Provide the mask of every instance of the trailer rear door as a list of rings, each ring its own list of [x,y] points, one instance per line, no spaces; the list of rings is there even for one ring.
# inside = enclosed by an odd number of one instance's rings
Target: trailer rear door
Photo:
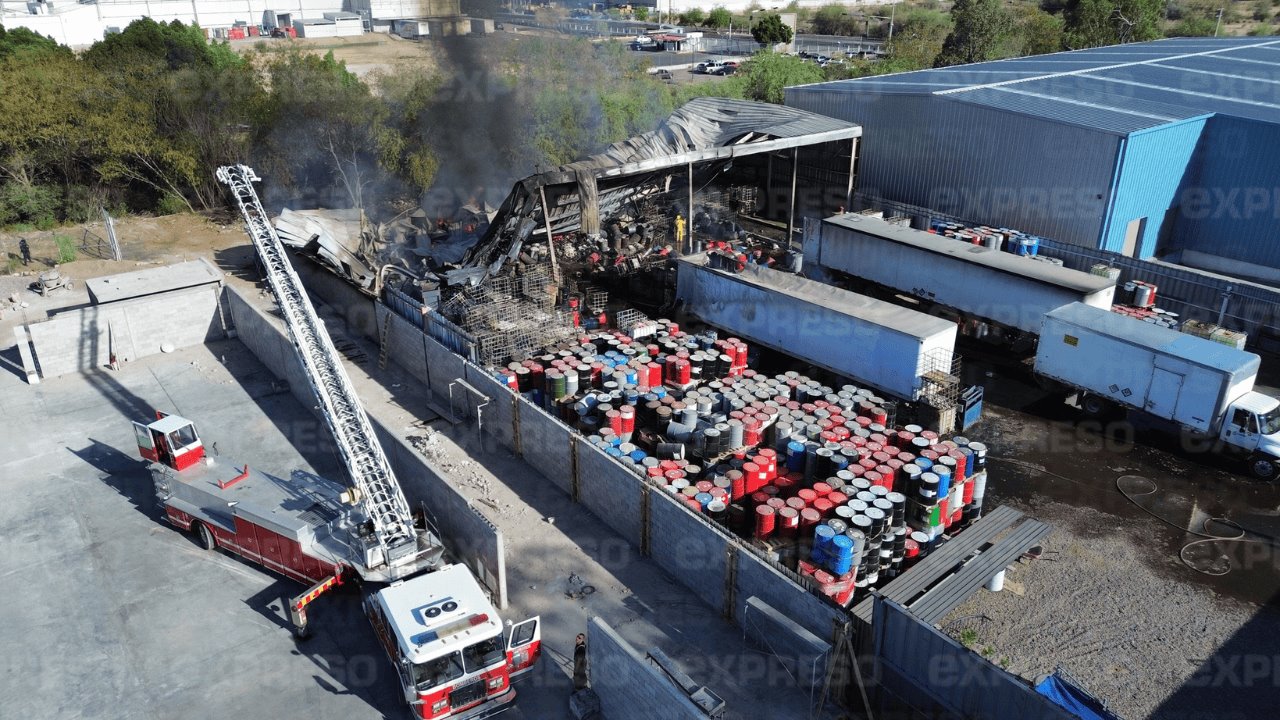
[[[1151,382],[1147,395],[1145,409],[1155,415],[1165,418],[1174,418],[1178,401],[1184,381],[1184,375],[1180,374],[1158,367],[1153,367]]]

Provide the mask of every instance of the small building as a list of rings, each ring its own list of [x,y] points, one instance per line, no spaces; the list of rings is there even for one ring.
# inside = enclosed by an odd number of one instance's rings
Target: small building
[[[323,19],[299,19],[292,22],[298,37],[303,38],[360,36],[364,34],[364,26],[361,16],[353,13],[339,12],[326,12]]]

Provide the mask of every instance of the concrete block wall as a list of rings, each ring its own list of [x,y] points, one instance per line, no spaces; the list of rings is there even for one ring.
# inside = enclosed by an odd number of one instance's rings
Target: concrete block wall
[[[375,308],[379,303],[310,258],[287,251],[290,262],[309,293],[324,300],[328,306],[328,311],[336,313],[343,318],[348,332],[376,340],[379,336],[379,316]]]
[[[573,494],[573,464],[571,446],[574,432],[528,402],[519,402],[516,406],[519,416],[520,445],[523,459],[568,494]],[[495,397],[495,405],[501,405],[513,394],[499,386],[496,390],[502,394]],[[497,430],[497,419],[490,417],[491,425]],[[586,450],[579,447],[579,463]]]
[[[634,546],[644,549],[644,516],[643,505],[646,501],[645,494],[647,490],[643,480],[591,444],[575,438],[577,445],[577,468],[578,500]],[[661,565],[663,559],[654,556]]]
[[[425,502],[446,545],[453,554],[470,567],[492,592],[499,607],[506,606],[505,547],[502,534],[452,486],[434,466],[389,428],[398,426],[380,418],[372,411],[368,411],[374,429],[411,505]],[[280,320],[265,313],[245,299],[236,289],[227,287],[228,303],[242,343],[274,374],[288,383],[293,394],[305,407],[314,408],[315,401],[304,370]]]
[[[514,430],[516,426],[516,417],[523,403],[503,385],[478,368],[465,366],[467,382],[480,393],[490,398],[490,402],[481,410],[481,425],[483,433],[491,439],[514,453],[518,450],[514,437]],[[546,472],[539,466],[535,466],[541,471]]]
[[[42,377],[49,378],[73,372],[81,372],[106,366],[113,350],[120,363],[159,353],[161,346],[167,343],[179,348],[200,344],[210,340],[226,337],[228,329],[217,311],[221,285],[211,284],[204,286],[101,305],[88,306],[58,313],[48,320],[30,325],[29,329]]]
[[[592,688],[599,697],[603,716],[609,720],[703,720],[706,716],[666,675],[642,655],[600,618],[592,618],[588,624],[587,641],[589,674]]]
[[[745,606],[748,599],[754,597],[783,612],[800,626],[827,642],[834,640],[836,629],[849,621],[847,613],[817,597],[750,552],[743,552],[738,554],[735,578],[736,589],[734,615],[744,627]]]
[[[398,315],[379,302],[376,306],[376,327],[387,329],[386,338],[388,357],[396,357],[397,364],[428,387],[431,381],[426,359],[425,337],[419,328]]]
[[[654,561],[679,580],[711,607],[720,611],[724,611],[729,538],[716,530],[667,492],[655,488],[649,499],[650,536],[650,553]]]

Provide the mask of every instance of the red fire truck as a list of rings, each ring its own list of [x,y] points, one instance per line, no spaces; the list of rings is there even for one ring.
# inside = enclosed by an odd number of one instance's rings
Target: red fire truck
[[[185,418],[161,413],[151,424],[134,423],[140,456],[150,461],[156,492],[169,523],[194,533],[206,550],[221,548],[310,586],[289,604],[299,636],[306,632],[306,606],[327,590],[348,581],[360,582],[365,591],[364,610],[396,669],[406,699],[416,716],[426,720],[480,718],[503,709],[516,697],[510,681],[531,669],[540,655],[540,618],[525,620],[505,632],[497,609],[467,567],[457,564],[395,580],[396,570],[368,563],[373,536],[351,504],[352,489],[309,473],[297,472],[287,479],[206,456],[194,424]],[[414,522],[422,536],[431,537],[421,517]],[[437,544],[427,558],[437,563],[442,551]]]
[[[139,454],[149,461],[155,489],[168,521],[197,535],[205,549],[221,547],[310,586],[289,604],[296,635],[306,637],[308,605],[330,588],[352,580],[361,584],[366,613],[395,665],[406,699],[416,716],[426,720],[480,718],[502,710],[515,698],[510,679],[531,669],[540,654],[540,620],[535,617],[512,627],[508,636],[484,589],[465,566],[444,563],[445,549],[424,513],[413,514],[335,348],[290,263],[253,187],[257,177],[248,166],[220,167],[217,177],[233,191],[321,413],[334,438],[351,483],[346,486],[299,471],[287,480],[208,457],[192,421],[160,412],[150,424],[134,423]]]

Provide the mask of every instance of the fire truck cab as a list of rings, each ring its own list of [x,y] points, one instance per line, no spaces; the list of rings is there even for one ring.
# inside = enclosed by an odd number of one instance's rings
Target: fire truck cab
[[[365,611],[399,676],[404,694],[416,718],[465,720],[486,717],[500,711],[516,697],[510,681],[531,669],[540,655],[540,618],[535,617],[513,626],[509,635],[505,633],[497,611],[467,566],[454,564],[432,573],[393,583],[365,597]]]
[[[184,470],[199,462],[204,456],[204,448],[192,422],[178,416],[157,412],[157,419],[147,425],[137,422],[133,422],[139,453],[145,459],[159,463],[179,471]]]

